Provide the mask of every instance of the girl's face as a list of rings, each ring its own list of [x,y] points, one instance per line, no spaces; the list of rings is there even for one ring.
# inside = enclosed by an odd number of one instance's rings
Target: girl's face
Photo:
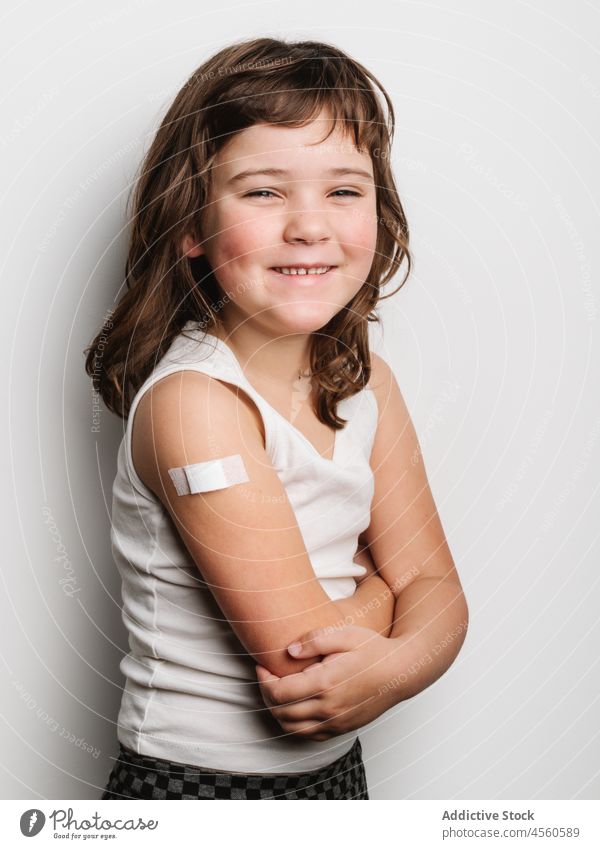
[[[364,284],[373,261],[377,235],[376,193],[370,154],[358,150],[338,126],[326,141],[320,141],[329,127],[325,113],[319,119],[299,129],[267,124],[257,124],[234,136],[219,153],[213,166],[211,192],[203,214],[202,244],[195,247],[193,237],[184,238],[183,251],[189,256],[205,254],[223,293],[222,317],[233,326],[248,319],[268,334],[309,333],[319,330],[349,302]],[[289,270],[299,267],[313,273],[291,275]]]

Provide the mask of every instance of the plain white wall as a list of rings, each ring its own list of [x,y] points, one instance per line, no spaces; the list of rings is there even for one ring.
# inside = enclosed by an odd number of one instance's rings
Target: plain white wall
[[[384,332],[373,343],[392,363],[419,433],[433,490],[470,605],[471,629],[458,661],[434,686],[387,713],[361,734],[372,799],[598,798],[598,436],[598,284],[591,276],[598,263],[598,122],[600,115],[599,11],[591,5],[541,1],[488,4],[465,0],[444,3],[252,2],[221,13],[215,1],[106,0],[102,5],[35,2],[9,4],[0,39],[3,91],[0,136],[2,180],[2,264],[5,476],[2,590],[2,798],[99,799],[117,750],[115,723],[123,681],[117,665],[128,645],[120,616],[120,582],[109,550],[110,494],[123,424],[103,407],[98,417],[82,352],[119,296],[125,261],[124,205],[132,177],[168,104],[194,67],[231,40],[254,35],[330,40],[367,65],[389,90],[398,115],[393,167],[411,227],[415,269],[405,288],[383,305]]]

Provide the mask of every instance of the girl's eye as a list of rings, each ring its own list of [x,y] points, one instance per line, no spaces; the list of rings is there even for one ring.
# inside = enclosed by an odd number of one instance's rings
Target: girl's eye
[[[357,198],[361,194],[357,192],[352,190],[343,189],[341,190],[337,190],[332,194],[336,195],[341,193],[342,194],[346,196],[356,196]]]
[[[268,190],[257,190],[244,195],[246,197],[258,196],[266,194],[270,195],[274,194]]]
[[[244,195],[244,197],[263,196],[269,195],[274,197],[274,193],[269,190],[255,190]],[[343,189],[341,190],[337,190],[333,192],[333,195],[344,196],[352,196],[359,197],[361,193],[351,190]]]

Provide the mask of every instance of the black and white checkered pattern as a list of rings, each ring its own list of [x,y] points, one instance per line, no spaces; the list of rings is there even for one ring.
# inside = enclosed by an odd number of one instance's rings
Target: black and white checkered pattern
[[[192,765],[176,763],[131,752],[120,744],[120,751],[101,799],[271,799],[369,799],[361,745],[358,737],[351,749],[344,755],[325,767],[310,772],[277,774],[243,774],[209,770]]]

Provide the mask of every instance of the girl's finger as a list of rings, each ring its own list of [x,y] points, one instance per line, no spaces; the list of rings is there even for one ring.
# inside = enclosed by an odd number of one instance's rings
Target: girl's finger
[[[323,741],[330,739],[334,734],[328,732],[323,728],[320,722],[309,722],[288,723],[284,723],[283,729],[289,734],[299,737]]]
[[[310,666],[300,672],[289,675],[279,679],[259,681],[263,694],[267,695],[268,699],[274,703],[280,705],[320,697],[326,689],[326,684],[323,679],[324,667],[321,662]]]
[[[351,625],[341,628],[334,628],[315,629],[304,634],[288,646],[288,653],[295,658],[307,658],[319,655],[327,655],[335,652],[352,651],[374,636],[374,631],[358,626]]]
[[[280,680],[279,678],[272,673],[266,668],[259,664],[255,664],[255,670],[257,675],[257,679],[260,683],[273,682]]]
[[[271,708],[270,712],[276,718],[278,722],[322,722],[325,718],[322,703],[319,699],[308,699],[299,702],[283,705],[278,705]]]

